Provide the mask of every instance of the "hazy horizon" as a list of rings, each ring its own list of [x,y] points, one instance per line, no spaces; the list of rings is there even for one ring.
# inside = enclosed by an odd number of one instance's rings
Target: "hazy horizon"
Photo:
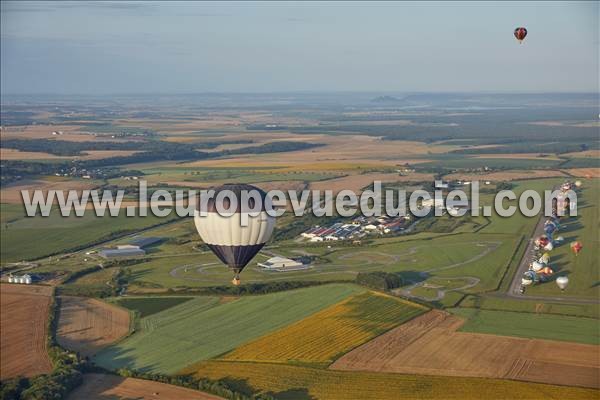
[[[24,2],[2,1],[1,6],[1,96],[24,95],[84,95],[105,96],[138,95],[346,93],[408,94],[412,93],[537,94],[599,92],[599,7],[597,2],[453,3],[305,3],[81,2]],[[520,46],[512,35],[515,26],[526,26],[530,33]]]

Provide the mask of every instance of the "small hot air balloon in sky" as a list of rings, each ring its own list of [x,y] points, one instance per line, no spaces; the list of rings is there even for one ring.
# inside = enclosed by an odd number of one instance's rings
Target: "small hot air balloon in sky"
[[[239,274],[270,238],[275,224],[275,218],[266,212],[267,197],[263,191],[251,185],[224,185],[214,190],[214,195],[204,202],[201,197],[194,219],[197,230],[201,238],[218,258],[231,269],[234,274],[232,282],[235,286],[240,284]],[[242,191],[248,193],[247,201],[243,201]],[[256,204],[257,199],[260,199],[261,205]]]
[[[556,278],[556,283],[559,288],[564,291],[568,285],[569,281],[569,280],[567,276],[561,276]]]
[[[515,37],[521,44],[527,35],[527,29],[524,27],[517,27],[514,31],[514,35]]]
[[[580,241],[576,241],[576,242],[571,243],[571,247],[572,251],[575,253],[576,257],[581,250],[582,250],[583,246]]]

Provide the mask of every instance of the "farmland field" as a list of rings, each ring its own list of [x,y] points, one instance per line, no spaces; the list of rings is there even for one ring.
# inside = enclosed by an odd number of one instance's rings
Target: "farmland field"
[[[282,329],[239,347],[223,357],[223,359],[235,361],[256,361],[306,363],[330,363],[338,356],[395,326],[404,322],[424,312],[424,307],[389,296],[373,292],[365,292],[345,300]]]
[[[600,388],[600,367],[597,362],[600,355],[600,346],[535,339],[529,339],[461,332],[457,332],[464,322],[462,319],[442,311],[434,310],[410,321],[382,335],[346,354],[333,363],[330,368],[335,370],[410,373],[433,375],[501,378],[595,388]]]
[[[56,337],[59,344],[65,348],[78,352],[84,356],[91,356],[104,347],[114,342],[129,333],[130,321],[129,314],[126,310],[96,299],[70,296],[61,296],[58,300],[60,308]]]
[[[466,318],[465,324],[461,327],[460,331],[532,338],[568,341],[600,345],[600,329],[598,320],[590,318],[581,318],[569,316],[524,313],[505,311],[480,310],[464,308],[449,310],[459,316]]]
[[[126,339],[101,351],[95,358],[95,362],[105,368],[113,369],[125,367],[154,372],[173,373],[195,362],[217,356],[245,343],[304,318],[363,290],[357,286],[334,284],[257,296],[249,296],[219,305],[219,299],[215,297],[199,297],[140,320],[141,329]]]
[[[222,398],[195,390],[194,390],[158,382],[133,378],[125,378],[114,375],[92,373],[83,375],[83,383],[67,396],[67,400],[96,400],[119,399],[145,399],[158,398],[168,400],[217,400]]]
[[[43,223],[39,223],[42,217],[32,218],[25,217],[22,205],[2,204],[0,210],[4,223],[0,226],[2,263],[36,259],[52,254],[65,252],[70,249],[86,245],[90,245],[95,242],[108,239],[113,236],[135,231],[168,221],[174,217],[159,218],[153,216],[129,218],[124,213],[120,213],[118,217],[96,217],[93,212],[88,212],[82,217],[77,217],[73,215],[69,217],[62,217],[57,209],[52,210],[49,217],[43,218]],[[31,246],[32,241],[37,245]]]
[[[126,298],[119,298],[115,300],[117,304],[128,309],[138,312],[141,318],[157,313],[185,302],[194,298],[190,297],[128,297]]]
[[[272,395],[277,399],[286,400],[311,398],[315,399],[360,400],[378,400],[386,398],[453,400],[498,399],[513,399],[518,394],[519,399],[539,400],[541,398],[551,398],[571,400],[580,399],[590,399],[597,396],[597,391],[590,389],[539,384],[497,379],[410,375],[383,373],[347,371],[336,371],[277,364],[221,361],[206,361],[184,371],[199,376],[214,379],[226,379],[233,383],[238,383],[241,389],[248,386]]]
[[[20,375],[29,377],[50,372],[52,367],[46,348],[48,319],[53,290],[50,286],[21,285],[17,284],[0,284],[0,354],[0,379],[12,378]]]

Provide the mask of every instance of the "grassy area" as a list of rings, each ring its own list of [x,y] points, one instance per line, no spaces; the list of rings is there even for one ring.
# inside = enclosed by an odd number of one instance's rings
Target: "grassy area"
[[[291,325],[240,347],[223,357],[228,360],[245,361],[258,361],[321,364],[328,365],[341,355],[380,334],[426,311],[425,307],[404,301],[394,297],[373,292],[367,292],[352,297]]]
[[[115,303],[128,309],[138,312],[141,318],[149,316],[183,303],[192,299],[192,297],[128,297],[124,298],[122,297],[115,300]]]
[[[293,323],[361,291],[361,288],[351,285],[328,285],[292,291],[275,293],[269,295],[244,297],[221,305],[216,297],[200,297],[142,319],[140,320],[141,330],[119,343],[102,350],[95,358],[95,362],[104,368],[113,369],[125,367],[154,372],[173,373],[193,363],[220,355],[242,344]]]
[[[597,397],[597,390],[493,379],[411,375],[363,372],[344,372],[276,364],[217,361],[208,361],[183,371],[214,379],[224,379],[241,391],[254,388],[281,400],[301,399],[376,400],[387,398],[456,400],[473,399],[566,399],[588,399]]]
[[[600,304],[567,304],[563,302],[551,301],[529,300],[525,298],[516,299],[503,297],[469,295],[460,303],[460,307],[475,308],[500,311],[513,311],[531,313],[538,313],[562,315],[593,318],[600,319]]]
[[[449,311],[467,319],[466,323],[461,327],[461,331],[531,338],[570,341],[600,345],[600,328],[596,319],[581,318],[566,316],[539,314],[499,311],[482,310],[463,308],[456,308]]]
[[[169,220],[175,217],[158,218],[150,215],[146,217],[127,217],[123,211],[118,217],[96,217],[93,212],[86,212],[84,217],[62,217],[57,209],[53,209],[49,217],[26,217],[22,206],[14,204],[0,204],[0,211],[3,223],[0,227],[1,243],[1,263],[31,260],[58,253],[63,253],[69,250],[120,235],[146,228]]]

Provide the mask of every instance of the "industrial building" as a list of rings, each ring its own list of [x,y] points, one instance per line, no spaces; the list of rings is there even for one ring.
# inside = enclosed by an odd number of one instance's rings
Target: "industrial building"
[[[106,249],[101,250],[97,253],[102,257],[107,259],[112,258],[134,257],[143,256],[146,254],[145,247],[161,242],[164,239],[160,237],[143,237],[137,236],[127,244],[116,245],[116,248]]]
[[[258,266],[270,270],[280,271],[287,270],[293,270],[302,269],[306,267],[303,263],[297,261],[292,259],[277,256],[272,258],[262,263],[258,263]]]

